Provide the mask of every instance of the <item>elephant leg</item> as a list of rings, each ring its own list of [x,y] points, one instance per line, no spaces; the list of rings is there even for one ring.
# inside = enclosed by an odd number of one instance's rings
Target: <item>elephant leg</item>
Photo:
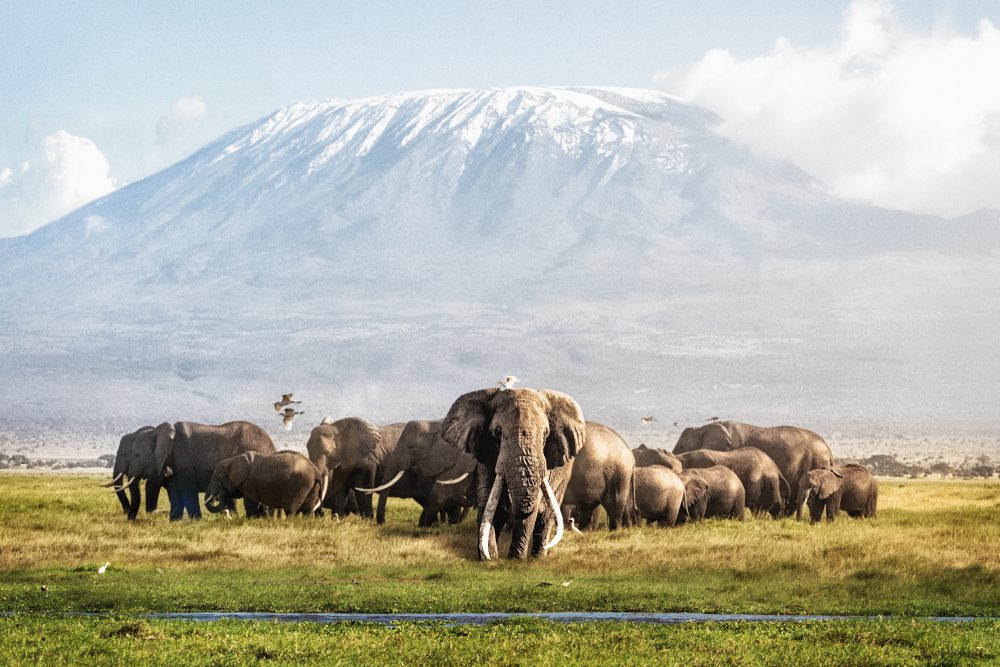
[[[836,516],[839,510],[838,504],[834,502],[829,502],[826,506],[826,517],[828,522],[833,522],[836,520]]]
[[[147,479],[145,486],[146,488],[146,498],[145,509],[147,513],[152,513],[157,509],[160,487],[160,483],[151,479]]]
[[[261,511],[259,503],[250,499],[245,497],[243,501],[245,513],[248,518],[253,518],[261,516]]]
[[[175,479],[166,485],[168,500],[170,506],[169,515],[169,520],[174,521],[180,520],[183,516],[184,506],[180,491]]]
[[[371,488],[376,486],[376,470],[373,468],[356,470],[351,476],[351,488]],[[372,494],[354,493],[355,498],[359,515],[365,518],[370,519],[374,518]]]
[[[379,526],[385,523],[385,514],[388,495],[385,493],[380,493],[376,513],[376,521]]]
[[[418,526],[423,527],[429,527],[438,521],[438,509],[433,506],[429,505],[423,509],[423,510],[418,521]]]
[[[141,502],[141,493],[138,479],[133,479],[129,485],[130,501],[128,509],[128,520],[134,520],[137,518],[138,513]]]

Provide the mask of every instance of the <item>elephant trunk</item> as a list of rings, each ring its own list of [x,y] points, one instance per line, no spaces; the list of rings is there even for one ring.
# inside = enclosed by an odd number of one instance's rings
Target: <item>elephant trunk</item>
[[[798,496],[796,510],[796,520],[799,521],[802,517],[802,508],[805,503],[807,503],[812,493],[812,489],[807,487],[804,491],[800,489]]]
[[[487,561],[491,560],[490,547],[490,538],[493,531],[492,525],[492,521],[498,505],[504,484],[504,480],[501,474],[497,474],[491,489],[486,505],[484,509],[479,528],[479,549],[481,558]]]
[[[544,457],[535,455],[529,442],[518,442],[518,453],[514,461],[510,475],[506,477],[511,501],[511,514],[515,520],[523,521],[530,517],[538,508],[543,481],[546,475]]]

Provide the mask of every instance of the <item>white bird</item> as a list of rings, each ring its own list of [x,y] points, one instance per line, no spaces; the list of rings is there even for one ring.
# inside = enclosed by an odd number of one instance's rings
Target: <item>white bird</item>
[[[573,517],[569,517],[568,521],[568,525],[571,532],[578,533],[583,533],[580,529],[576,527],[575,523],[575,519]]]
[[[503,378],[496,383],[503,390],[507,390],[512,389],[515,383],[519,382],[519,379],[515,376],[508,375]]]
[[[100,566],[97,570],[98,574],[104,574],[110,564],[110,562],[106,562],[104,565]]]
[[[642,423],[646,424],[651,423],[656,421],[656,418],[653,416],[644,416],[640,418]]]
[[[293,422],[295,416],[301,414],[305,413],[302,411],[295,411],[294,408],[285,408],[282,415],[282,419],[285,430],[291,430]]]

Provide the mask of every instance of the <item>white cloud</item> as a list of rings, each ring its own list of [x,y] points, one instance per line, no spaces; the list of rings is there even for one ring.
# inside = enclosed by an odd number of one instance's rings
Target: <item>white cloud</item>
[[[972,35],[958,35],[941,28],[924,35],[908,32],[900,23],[890,2],[856,0],[846,12],[840,35],[833,43],[818,47],[802,47],[780,38],[768,54],[739,58],[723,48],[710,51],[685,71],[661,74],[656,81],[691,101],[714,109],[725,119],[720,130],[726,135],[772,155],[796,163],[826,183],[837,194],[890,207],[957,216],[985,206],[1000,208],[1000,63],[1000,31],[986,18]]]
[[[25,234],[95,199],[111,192],[118,186],[110,174],[110,166],[104,155],[91,140],[60,130],[45,137],[29,159],[21,163],[18,174],[8,167],[0,170],[0,236],[13,236]]]
[[[159,119],[156,126],[157,140],[161,148],[173,151],[200,123],[208,114],[208,108],[201,96],[193,95],[179,98],[172,105],[170,111]]]

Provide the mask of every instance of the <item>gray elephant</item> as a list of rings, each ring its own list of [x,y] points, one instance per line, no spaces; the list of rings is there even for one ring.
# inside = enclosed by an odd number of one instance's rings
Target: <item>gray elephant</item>
[[[640,444],[637,448],[632,451],[636,467],[643,467],[657,465],[666,467],[678,474],[683,470],[683,466],[679,458],[666,449],[658,448],[649,448],[644,444]]]
[[[799,481],[799,493],[796,504],[796,518],[801,520],[801,509],[804,502],[809,508],[811,523],[819,522],[825,512],[828,523],[834,521],[839,510],[846,511],[851,518],[870,517],[876,515],[878,492],[877,482],[869,470],[855,463],[841,466],[818,469],[807,472]]]
[[[685,487],[685,507],[681,514],[681,520],[697,521],[706,518],[716,517],[743,520],[745,507],[745,491],[741,482],[734,472],[725,467],[717,465],[708,468],[684,470],[679,476]]]
[[[525,558],[529,555],[540,555],[556,545],[562,538],[563,522],[560,505],[570,478],[573,460],[586,443],[586,429],[582,411],[573,398],[560,392],[548,390],[490,388],[463,394],[451,405],[442,427],[442,437],[452,445],[472,455],[477,461],[477,507],[479,511],[479,558],[490,561],[497,553],[496,537],[508,522],[512,522],[512,539],[509,552],[511,558]],[[557,531],[551,541],[546,541],[554,523]]]
[[[746,447],[733,451],[719,451],[703,449],[676,455],[685,470],[708,468],[719,464],[733,471],[744,485],[746,506],[753,512],[767,512],[776,518],[781,515],[789,499],[789,485],[772,459],[759,449],[750,447]]]
[[[111,482],[101,486],[113,488],[122,507],[129,520],[136,520],[141,502],[141,493],[138,486],[143,477],[140,463],[144,458],[155,462],[155,428],[151,426],[143,426],[133,432],[122,436],[119,443],[113,468]],[[156,509],[161,482],[160,477],[151,477],[147,475],[145,484],[146,488],[146,511],[151,512]],[[131,491],[131,500],[126,493],[126,489]]]
[[[227,500],[242,498],[249,499],[274,511],[283,511],[288,518],[299,512],[312,513],[318,510],[325,495],[328,476],[320,471],[307,457],[297,452],[285,450],[272,454],[260,454],[252,451],[224,459],[215,468],[207,489],[205,504],[207,509],[214,513],[222,510]]]
[[[346,514],[351,501],[356,500],[359,514],[366,518],[373,518],[372,500],[370,495],[353,493],[352,488],[373,488],[379,478],[379,469],[394,444],[388,430],[385,438],[379,427],[361,418],[351,417],[335,420],[326,416],[318,426],[312,429],[307,445],[309,460],[323,472],[329,472],[329,485],[323,506],[332,509],[337,516]]]
[[[147,511],[155,511],[160,486],[166,486],[170,503],[170,520],[180,519],[186,510],[190,518],[200,518],[201,512],[198,494],[206,490],[216,465],[223,459],[250,451],[267,454],[276,452],[272,439],[259,426],[245,421],[235,421],[217,425],[208,425],[182,421],[173,424],[165,422],[156,427],[144,427],[123,439],[119,447],[131,445],[127,458],[127,469],[123,466],[123,476],[116,487],[121,502],[126,479],[132,497],[127,512],[130,519],[134,519],[141,501],[139,480],[147,480]],[[259,514],[258,506],[252,500],[244,503],[249,517]]]
[[[595,515],[599,507],[604,507],[608,517],[608,526],[610,530],[630,525],[634,513],[633,474],[635,463],[632,452],[623,438],[611,428],[595,422],[586,421],[586,444],[574,460],[572,471],[563,502],[564,507],[573,506],[573,515],[578,526],[583,529],[596,527]]]
[[[414,420],[406,423],[391,450],[382,463],[380,475],[383,483],[375,488],[354,490],[361,493],[380,493],[376,517],[377,523],[384,523],[387,497],[412,498],[424,507],[419,520],[419,526],[431,526],[443,514],[451,524],[463,519],[466,509],[475,504],[475,483],[476,461],[472,456],[455,448],[441,437],[441,421]]]
[[[635,498],[636,508],[639,517],[651,523],[654,522],[662,526],[675,526],[685,498],[685,485],[679,476],[669,468],[659,465],[639,466],[634,469]],[[707,483],[701,481],[706,496],[708,491]]]
[[[789,498],[798,498],[798,481],[807,471],[832,465],[833,457],[830,448],[820,436],[809,430],[791,426],[763,427],[732,421],[721,421],[698,427],[684,428],[673,450],[676,455],[700,449],[709,449],[719,451],[729,451],[747,447],[754,447],[761,450],[772,459],[789,485]],[[788,517],[794,509],[787,503],[783,514]]]

